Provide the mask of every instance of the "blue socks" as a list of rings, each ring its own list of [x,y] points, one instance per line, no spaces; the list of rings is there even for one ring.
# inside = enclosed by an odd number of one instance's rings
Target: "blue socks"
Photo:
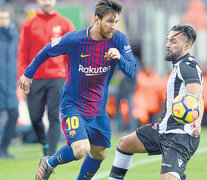
[[[53,168],[54,168],[58,165],[67,163],[74,160],[78,160],[74,155],[72,148],[70,145],[66,144],[67,145],[62,146],[54,155],[47,159],[49,160],[47,161],[50,167],[51,166]]]
[[[90,154],[87,154],[82,164],[80,172],[76,180],[87,180],[91,179],[98,170],[100,166],[100,165],[102,162],[101,160],[97,160],[93,159],[88,155]]]
[[[67,163],[74,160],[78,160],[74,155],[72,148],[70,145],[66,144],[67,145],[62,146],[56,153],[47,160],[48,165],[54,168],[58,165]],[[93,159],[87,154],[82,164],[80,172],[77,178],[77,180],[87,180],[91,179],[98,170],[102,161],[100,160]]]

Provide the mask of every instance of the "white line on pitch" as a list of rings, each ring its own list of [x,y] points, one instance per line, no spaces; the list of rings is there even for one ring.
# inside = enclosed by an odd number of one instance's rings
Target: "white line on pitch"
[[[159,157],[155,157],[147,159],[132,163],[132,164],[131,168],[136,167],[141,165],[146,164],[153,162],[155,162],[161,160],[161,159],[160,155]],[[111,171],[105,171],[100,173],[99,173],[95,175],[93,179],[95,180],[99,180],[108,176],[110,172]],[[198,149],[195,154],[201,154],[207,152],[207,147],[199,149]]]

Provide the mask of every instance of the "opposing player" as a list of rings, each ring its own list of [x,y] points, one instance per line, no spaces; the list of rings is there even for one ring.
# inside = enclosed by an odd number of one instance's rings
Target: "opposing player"
[[[162,154],[161,180],[184,180],[186,177],[184,173],[187,163],[196,150],[199,144],[199,137],[201,130],[201,124],[203,113],[202,83],[203,79],[201,70],[196,60],[189,53],[192,46],[196,38],[196,32],[191,26],[183,25],[177,25],[172,28],[167,37],[167,45],[166,60],[172,62],[173,66],[173,70],[170,75],[167,86],[167,97],[165,106],[165,110],[160,119],[159,123],[154,125],[150,124],[139,128],[134,132],[120,139],[117,149],[113,165],[109,176],[109,180],[124,179],[126,172],[131,167],[132,158],[134,153],[147,153],[150,155]],[[197,120],[190,124],[182,124],[175,121],[171,115],[171,105],[174,98],[179,94],[185,93],[188,92],[196,96],[201,102],[202,106],[202,110],[201,114]]]
[[[50,157],[43,157],[40,162],[40,166],[35,179],[48,179],[56,166],[76,160],[80,159],[86,156],[77,179],[79,180],[92,178],[99,168],[106,155],[106,148],[110,147],[111,132],[109,115],[106,112],[106,106],[109,83],[117,63],[123,72],[130,77],[135,74],[136,66],[136,62],[127,38],[124,34],[114,28],[119,20],[119,15],[122,9],[121,4],[113,0],[100,0],[96,6],[94,21],[94,26],[78,31],[70,32],[46,45],[36,56],[19,80],[19,86],[23,91],[28,92],[31,85],[33,76],[41,64],[49,58],[63,54],[68,54],[71,59],[68,66],[68,76],[61,93],[60,103],[60,107],[62,122],[62,128],[66,136],[67,144],[61,147],[57,153]]]

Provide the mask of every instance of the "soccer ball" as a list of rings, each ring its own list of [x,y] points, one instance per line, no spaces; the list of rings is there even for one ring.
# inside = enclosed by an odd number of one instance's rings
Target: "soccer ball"
[[[183,124],[188,123],[190,123],[197,119],[199,117],[201,110],[201,105],[199,100],[194,96],[188,93],[184,94],[181,94],[174,98],[173,103],[172,101],[171,111],[172,117],[178,122]]]

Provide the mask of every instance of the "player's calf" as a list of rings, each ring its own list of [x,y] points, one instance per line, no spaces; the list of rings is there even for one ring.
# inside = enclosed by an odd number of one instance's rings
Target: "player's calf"
[[[128,153],[121,151],[117,146],[117,148],[114,161],[113,164],[109,177],[109,180],[113,180],[124,179],[124,178],[126,174],[126,173],[130,167],[131,167],[133,154]]]
[[[77,178],[77,180],[79,180],[92,179],[93,177],[96,173],[100,167],[100,166],[102,162],[106,156],[106,147],[100,146],[91,145],[91,147],[90,154],[87,154],[84,160],[79,174]]]
[[[106,158],[106,147],[100,146],[91,145],[91,147],[90,154],[91,158],[102,161]]]

